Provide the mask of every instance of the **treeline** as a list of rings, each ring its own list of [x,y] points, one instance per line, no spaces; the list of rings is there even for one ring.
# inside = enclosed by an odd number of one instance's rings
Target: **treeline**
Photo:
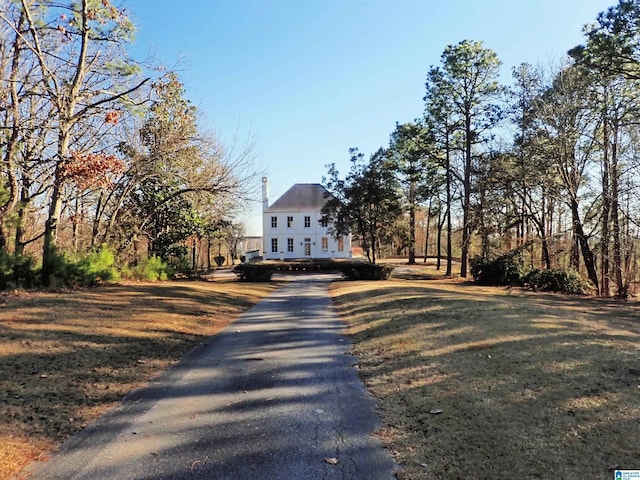
[[[367,158],[353,149],[351,170],[343,179],[333,164],[324,183],[337,199],[327,204],[324,214],[341,234],[350,229],[357,235],[372,262],[385,246],[399,245],[408,252],[409,263],[415,263],[416,228],[436,231],[438,257],[446,258],[446,274],[452,274],[452,256],[460,259],[460,276],[468,276],[471,258],[486,263],[515,248],[526,253],[529,268],[573,270],[580,273],[598,295],[626,297],[637,275],[639,227],[640,93],[640,1],[622,0],[584,29],[585,43],[572,49],[561,65],[545,69],[524,63],[513,69],[511,85],[502,85],[499,81],[501,63],[496,53],[479,42],[467,40],[445,47],[438,65],[431,66],[426,73],[423,117],[395,127],[388,146]]]
[[[179,268],[195,267],[195,253],[187,250],[185,241],[207,240],[209,249],[225,241],[232,253],[242,235],[241,227],[233,223],[233,214],[247,194],[248,177],[252,176],[250,144],[227,149],[201,127],[197,110],[188,99],[177,74],[155,65],[136,61],[127,54],[136,29],[124,11],[107,0],[50,1],[0,0],[0,153],[2,160],[0,188],[0,237],[1,275],[21,283],[18,266],[33,265],[28,275],[45,286],[66,282],[65,265],[94,257],[99,249],[112,251],[116,263],[126,269],[151,256]]]

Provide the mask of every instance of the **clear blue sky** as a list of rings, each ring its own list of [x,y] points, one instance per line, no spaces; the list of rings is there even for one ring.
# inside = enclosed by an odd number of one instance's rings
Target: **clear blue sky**
[[[129,0],[128,9],[139,30],[133,53],[138,58],[152,54],[167,67],[179,69],[189,97],[224,144],[229,144],[237,133],[241,140],[251,134],[257,137],[254,155],[269,177],[271,202],[295,183],[320,183],[329,163],[335,162],[343,174],[348,170],[348,148],[357,146],[366,156],[387,143],[396,122],[407,122],[422,115],[424,83],[428,67],[438,64],[444,47],[466,39],[483,41],[485,46],[496,51],[503,64],[502,82],[510,83],[512,67],[524,62],[543,65],[559,61],[570,48],[583,41],[582,26],[595,21],[597,14],[618,1],[614,0],[179,0]],[[246,220],[249,235],[261,235],[260,205],[251,205]]]

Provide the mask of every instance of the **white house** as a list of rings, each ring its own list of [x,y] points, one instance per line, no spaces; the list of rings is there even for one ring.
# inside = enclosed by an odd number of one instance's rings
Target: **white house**
[[[351,236],[342,236],[336,239],[329,233],[328,225],[321,222],[321,210],[331,195],[321,184],[295,184],[270,206],[268,196],[268,181],[266,176],[263,180],[263,244],[264,258],[274,260],[297,259],[318,259],[351,258]]]

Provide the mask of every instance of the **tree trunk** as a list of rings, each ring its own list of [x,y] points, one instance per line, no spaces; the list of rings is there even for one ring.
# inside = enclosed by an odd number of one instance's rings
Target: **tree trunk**
[[[542,201],[540,233],[541,237],[542,249],[542,260],[544,264],[546,269],[551,269],[551,261],[547,238],[547,217],[546,213],[547,209],[546,202],[546,195],[543,189]]]
[[[376,262],[376,233],[370,229],[368,232],[368,244],[369,242],[367,253],[368,258],[370,263],[375,264]]]
[[[427,212],[427,219],[425,235],[424,257],[424,259],[423,263],[427,263],[428,253],[429,236],[430,230],[431,212],[431,208],[432,202],[430,198],[428,209]]]
[[[579,246],[578,235],[575,230],[575,224],[572,228],[572,233],[570,255],[570,267],[577,271],[580,271],[580,255]]]
[[[17,204],[20,191],[14,165],[14,155],[19,140],[20,126],[20,100],[18,94],[18,83],[20,72],[20,53],[22,50],[22,35],[17,33],[13,45],[13,52],[11,70],[9,79],[10,87],[9,89],[11,102],[10,107],[12,122],[10,129],[11,132],[6,141],[4,160],[4,173],[6,176],[6,183],[9,188],[8,197],[4,204],[0,207],[0,224],[4,225],[4,220],[9,212],[13,210]],[[7,254],[7,244],[5,236],[4,229],[0,233],[0,250]],[[23,13],[21,13],[17,26],[18,31],[22,31],[25,18]]]
[[[467,107],[465,113],[465,163],[463,189],[463,225],[462,234],[461,261],[460,276],[466,279],[468,271],[468,259],[471,233],[470,224],[470,210],[471,188],[471,159],[472,147],[471,130],[471,118],[470,107]]]
[[[620,199],[619,184],[619,175],[617,151],[618,139],[619,132],[616,124],[613,134],[613,138],[611,160],[611,211],[610,213],[612,221],[613,233],[613,265],[616,287],[616,296],[620,298],[626,298],[628,295],[628,289],[623,280],[623,274],[621,237],[619,203]]]
[[[192,269],[194,272],[197,268],[197,240],[195,237],[192,242]]]
[[[45,225],[45,229],[43,251],[43,260],[41,273],[43,282],[45,286],[51,286],[53,278],[56,262],[56,250],[58,222],[62,211],[61,183],[60,166],[58,165],[56,169],[54,184],[50,201],[49,214]]]
[[[441,260],[442,256],[442,236],[443,228],[446,222],[446,212],[443,213],[441,209],[441,204],[440,206],[437,224],[437,270],[441,270],[442,262]]]
[[[63,178],[61,165],[68,153],[69,131],[66,126],[61,126],[62,130],[59,137],[58,158],[54,174],[53,187],[49,207],[49,212],[45,227],[43,251],[43,259],[41,273],[43,282],[45,286],[51,286],[55,272],[56,259],[57,229],[63,206],[62,195]]]
[[[447,199],[446,218],[446,233],[447,255],[447,262],[445,274],[447,276],[452,276],[452,233],[451,210],[452,197],[451,186],[450,156],[449,136],[447,132],[446,145],[446,195]]]
[[[478,219],[479,227],[479,231],[481,238],[481,254],[483,259],[488,259],[490,255],[490,251],[489,230],[486,225],[484,216],[481,212]],[[485,193],[483,189],[480,189],[480,211],[484,210],[485,202]]]
[[[100,226],[101,220],[100,222],[102,205],[104,194],[102,190],[98,196],[97,203],[95,209],[95,215],[94,220],[92,226],[92,231],[90,244],[92,247],[95,246],[98,237]]]
[[[81,202],[78,195],[75,200],[73,220],[72,221],[72,243],[74,251],[78,252],[80,247],[79,243],[80,225],[80,211],[81,209],[79,203]]]
[[[555,244],[554,235],[554,219],[556,218],[555,213],[555,202],[551,199],[547,199],[547,206],[546,210],[547,214],[546,225],[546,234],[547,244],[550,238],[553,243],[551,246],[549,254],[550,258],[550,264],[552,268],[554,266],[555,256],[555,251],[553,255],[550,251],[554,251],[553,246]]]
[[[575,239],[580,248],[589,279],[595,288],[598,295],[600,294],[598,277],[596,271],[594,257],[588,243],[588,240],[584,232],[583,226],[580,219],[578,202],[572,199],[571,204],[571,209],[573,224],[573,228]]]
[[[73,78],[69,85],[64,87],[64,91],[58,91],[54,94],[57,105],[57,114],[59,118],[59,129],[56,168],[54,173],[52,193],[50,200],[48,217],[45,226],[42,269],[41,274],[44,285],[50,286],[54,275],[58,223],[62,210],[62,189],[64,182],[62,166],[68,155],[71,130],[75,122],[74,111],[80,96],[80,90],[86,75],[86,62],[89,39],[88,14],[89,7],[86,0],[81,0],[81,29],[80,47],[77,60],[74,66],[74,73]],[[38,56],[38,60],[43,67],[43,72],[47,71],[45,59],[41,53]],[[53,77],[46,79],[56,85]]]
[[[600,249],[601,257],[601,294],[606,297],[610,296],[610,277],[609,254],[609,229],[611,209],[611,197],[609,172],[610,168],[609,153],[609,134],[608,129],[607,100],[607,90],[605,86],[603,105],[603,148],[602,171],[602,212],[601,216],[602,220]]]
[[[4,220],[0,218],[0,251],[5,252],[3,253],[8,253],[6,236],[5,229]]]
[[[548,244],[546,237],[542,237],[542,255],[544,264],[546,269],[550,269],[551,267],[551,263],[549,251]]]
[[[415,182],[411,181],[409,188],[409,237],[408,264],[412,265],[416,264],[415,254],[416,234],[416,213]]]

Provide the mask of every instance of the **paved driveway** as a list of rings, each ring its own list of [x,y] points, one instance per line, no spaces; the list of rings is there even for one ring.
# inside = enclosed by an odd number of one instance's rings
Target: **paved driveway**
[[[341,335],[342,326],[331,306],[327,291],[330,275],[300,276],[248,311],[227,329],[211,339],[146,388],[133,393],[116,409],[69,440],[49,462],[34,465],[29,469],[37,480],[211,479],[216,480],[392,479],[394,466],[391,456],[371,434],[379,423],[374,411],[375,404],[357,377],[348,343]]]

